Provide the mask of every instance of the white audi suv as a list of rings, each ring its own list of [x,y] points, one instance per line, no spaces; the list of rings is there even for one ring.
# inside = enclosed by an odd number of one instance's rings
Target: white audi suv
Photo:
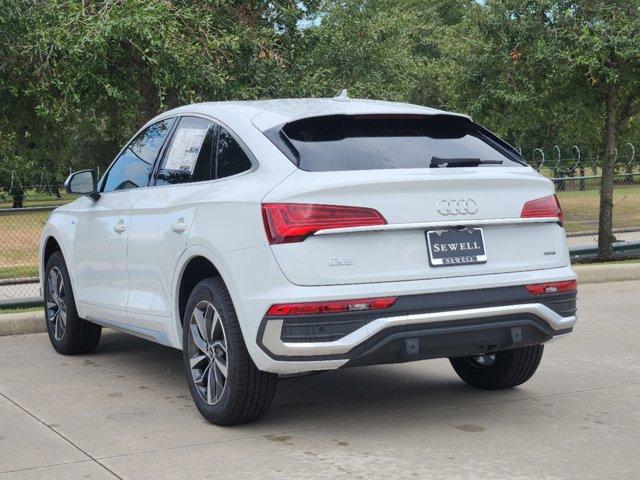
[[[168,111],[151,120],[125,146],[99,181],[90,169],[69,175],[66,190],[83,195],[52,213],[43,230],[40,253],[47,328],[53,348],[64,355],[90,352],[97,347],[103,326],[183,350],[184,366],[194,404],[205,418],[223,426],[262,418],[273,401],[278,375],[435,358],[449,358],[457,374],[470,385],[484,389],[511,388],[528,380],[539,365],[545,341],[571,332],[576,320],[576,277],[570,265],[561,212],[552,183],[528,166],[516,149],[464,115],[409,104],[340,98],[196,103]]]

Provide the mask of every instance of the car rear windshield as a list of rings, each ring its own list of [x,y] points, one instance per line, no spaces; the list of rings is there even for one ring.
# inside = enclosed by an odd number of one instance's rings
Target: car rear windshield
[[[486,167],[521,166],[526,164],[515,149],[485,129],[465,117],[450,115],[409,116],[405,115],[332,115],[307,118],[281,125],[265,132],[268,138],[293,162],[301,169],[309,171],[343,171],[381,169],[480,166]]]

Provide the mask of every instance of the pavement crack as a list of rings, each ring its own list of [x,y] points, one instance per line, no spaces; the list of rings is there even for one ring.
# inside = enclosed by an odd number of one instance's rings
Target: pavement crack
[[[0,392],[0,395],[12,404],[38,422],[84,455],[89,459],[97,464],[109,473],[119,480],[123,480],[122,478],[110,469],[99,460],[87,452],[64,435],[50,426],[34,414],[12,399],[2,392]],[[43,466],[36,468],[45,468]],[[77,462],[68,462],[71,463],[79,463]]]
[[[51,467],[63,466],[89,462],[93,461],[90,459],[84,459],[82,460],[78,460],[65,462],[34,466],[4,471],[0,471],[0,474],[4,474],[15,473],[34,470],[43,469]]]

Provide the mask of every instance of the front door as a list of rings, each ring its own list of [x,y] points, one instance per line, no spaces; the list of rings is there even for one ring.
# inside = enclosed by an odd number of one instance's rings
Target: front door
[[[145,190],[151,177],[153,165],[171,128],[174,120],[170,119],[155,123],[136,136],[116,159],[101,181],[100,187],[101,197],[94,202],[87,198],[77,217],[75,252],[76,299],[85,315],[115,322],[128,322],[127,304],[130,290],[129,276],[127,268],[128,241],[131,222],[131,211],[138,195]]]

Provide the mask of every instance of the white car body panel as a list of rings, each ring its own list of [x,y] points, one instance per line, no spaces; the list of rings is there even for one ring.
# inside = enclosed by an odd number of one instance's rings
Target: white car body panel
[[[41,244],[42,272],[46,242],[52,237],[60,244],[69,270],[80,316],[181,349],[182,330],[177,296],[183,273],[190,260],[203,256],[215,266],[230,292],[249,353],[259,369],[280,373],[339,368],[346,360],[281,360],[272,358],[258,344],[261,322],[271,304],[281,303],[426,294],[575,279],[562,227],[553,218],[537,222],[520,222],[520,213],[526,201],[554,194],[553,184],[528,167],[380,170],[349,172],[308,172],[298,169],[261,131],[295,119],[316,115],[374,113],[438,114],[443,112],[418,106],[386,102],[301,99],[257,102],[225,102],[190,105],[161,114],[146,125],[171,116],[197,115],[212,119],[237,135],[255,164],[251,170],[232,177],[198,183],[151,187],[107,193],[96,202],[84,197],[54,211],[45,227]],[[376,208],[389,223],[383,227],[320,232],[299,243],[269,245],[263,223],[261,202],[317,203]],[[483,227],[488,260],[486,264],[436,268],[429,266],[424,224],[454,224],[465,219]],[[438,200],[473,197],[479,212],[464,216],[443,216],[435,210]],[[352,259],[351,265],[330,266],[330,258]],[[119,234],[112,230],[121,219],[127,228]],[[181,232],[173,230],[176,223],[185,225]]]

